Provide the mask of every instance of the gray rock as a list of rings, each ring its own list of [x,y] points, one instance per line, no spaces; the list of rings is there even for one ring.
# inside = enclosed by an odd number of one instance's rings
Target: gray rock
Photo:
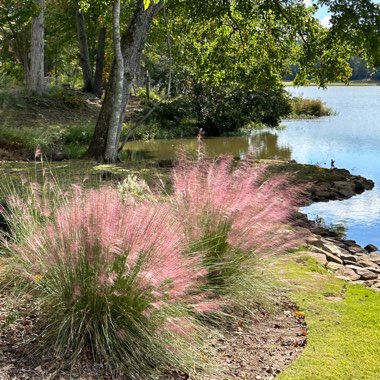
[[[315,198],[322,199],[330,199],[331,197],[331,192],[329,191],[319,191],[315,193]]]
[[[357,245],[353,245],[348,247],[347,248],[347,249],[350,253],[354,254],[363,253],[365,252],[363,248]]]
[[[335,276],[338,278],[345,279],[343,280],[350,281],[355,281],[360,279],[360,275],[359,275],[353,270],[346,267],[342,267],[344,268],[340,268],[335,272]]]
[[[344,197],[350,198],[351,197],[356,194],[354,190],[352,188],[349,188],[345,189],[339,189],[338,193]]]
[[[313,245],[320,240],[320,237],[315,235],[311,236],[307,238],[306,239],[306,243],[312,245]]]
[[[378,253],[370,253],[369,256],[368,256],[370,260],[378,265],[380,265],[380,254]]]
[[[322,253],[318,252],[311,251],[307,253],[310,255],[308,256],[310,256],[316,260],[323,265],[326,265],[327,263],[326,255]]]
[[[359,269],[361,270],[356,270],[356,272],[360,277],[361,280],[365,280],[366,281],[370,280],[374,280],[378,279],[378,275],[377,274],[370,271],[366,269]]]
[[[359,270],[363,270],[363,267],[362,267],[358,265],[352,265],[350,264],[345,266],[348,268],[356,271]]]
[[[369,244],[364,247],[364,248],[367,252],[371,253],[372,252],[378,251],[378,249],[375,245],[371,244]]]
[[[344,265],[336,263],[337,262],[328,262],[326,266],[329,269],[335,271],[342,269],[344,269]]]
[[[334,186],[339,189],[344,188],[352,187],[351,183],[348,181],[335,181],[333,182],[333,186]]]
[[[357,257],[353,255],[345,254],[343,254],[339,257],[343,260],[344,264],[356,263],[357,261]]]
[[[378,275],[380,275],[380,268],[376,267],[368,267],[365,269],[367,269],[374,273]]]
[[[363,183],[357,180],[355,180],[353,181],[355,193],[361,194],[360,193],[364,192],[365,188],[363,185]]]
[[[335,244],[324,239],[321,239],[314,243],[314,245],[322,249],[327,252],[332,254],[336,256],[340,256],[343,253],[341,248],[340,248]],[[338,261],[335,262],[342,263],[342,260]],[[327,258],[328,261],[335,261],[332,259],[330,260]]]
[[[339,257],[334,254],[327,252],[325,252],[326,260],[329,262],[333,262],[341,265],[343,264],[343,260]]]
[[[370,258],[359,258],[357,261],[357,265],[364,267],[377,267],[377,264],[369,259]]]
[[[355,240],[344,240],[345,244],[348,246],[356,246],[360,247],[356,242]]]

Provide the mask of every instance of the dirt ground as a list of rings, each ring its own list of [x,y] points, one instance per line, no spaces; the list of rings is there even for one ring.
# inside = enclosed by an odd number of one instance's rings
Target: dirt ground
[[[216,352],[213,361],[225,369],[213,376],[212,380],[268,380],[273,379],[301,353],[307,341],[307,329],[301,312],[282,294],[276,294],[276,310],[270,313],[263,310],[258,310],[248,316],[231,320],[225,325],[218,340],[211,343],[210,351]],[[121,376],[111,376],[101,364],[85,360],[73,368],[51,355],[41,356],[33,352],[38,338],[35,327],[37,320],[37,306],[32,300],[28,300],[28,305],[24,308],[12,306],[5,297],[0,297],[0,380],[27,379],[36,380],[101,379],[108,380],[125,378]],[[165,377],[168,380],[192,379],[187,373],[174,372]]]

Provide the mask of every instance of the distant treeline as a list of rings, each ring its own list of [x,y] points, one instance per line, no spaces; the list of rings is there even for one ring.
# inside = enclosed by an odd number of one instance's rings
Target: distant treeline
[[[352,74],[349,80],[373,80],[380,81],[380,68],[376,69],[368,65],[366,61],[356,56],[350,57],[349,63],[352,70]],[[298,65],[291,65],[289,73],[284,77],[284,80],[288,80],[290,81],[294,79],[297,74],[299,70]]]

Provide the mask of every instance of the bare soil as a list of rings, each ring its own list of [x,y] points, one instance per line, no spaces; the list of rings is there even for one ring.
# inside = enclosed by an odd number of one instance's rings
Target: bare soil
[[[276,311],[269,313],[262,309],[257,310],[248,316],[237,317],[222,326],[221,334],[218,340],[211,343],[210,351],[217,352],[213,360],[225,370],[208,380],[272,380],[291,363],[302,351],[307,342],[307,329],[301,312],[282,294],[276,294]],[[0,296],[0,380],[26,379],[37,380],[58,380],[79,379],[83,380],[102,379],[106,380],[117,379],[128,379],[123,376],[112,376],[102,364],[93,362],[84,356],[79,364],[73,367],[68,363],[55,357],[51,354],[45,355],[38,354],[36,350],[38,339],[36,328],[38,320],[38,305],[31,299],[27,300],[26,305],[22,307],[11,304],[9,299]],[[164,379],[173,380],[192,379],[188,374],[174,371]]]

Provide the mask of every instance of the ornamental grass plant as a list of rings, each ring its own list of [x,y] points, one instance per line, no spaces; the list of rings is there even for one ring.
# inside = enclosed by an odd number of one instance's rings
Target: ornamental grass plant
[[[244,271],[252,271],[252,259],[282,252],[300,243],[301,234],[287,224],[293,215],[300,197],[301,190],[289,184],[288,177],[281,175],[268,177],[265,167],[248,160],[235,165],[231,157],[221,157],[213,161],[202,158],[196,162],[182,159],[173,173],[173,202],[179,223],[183,226],[187,248],[191,256],[199,256],[207,272],[207,287],[220,295],[234,288],[233,284],[245,277]],[[245,278],[257,279],[256,275]]]
[[[172,216],[167,204],[154,204],[150,202],[124,203],[117,190],[105,187],[98,190],[85,190],[76,186],[62,196],[61,205],[44,210],[45,220],[29,219],[31,204],[17,196],[9,197],[10,215],[14,215],[19,221],[20,211],[25,217],[22,239],[17,239],[15,228],[12,240],[7,242],[8,277],[17,278],[24,292],[29,292],[41,302],[41,341],[45,350],[54,350],[56,354],[74,361],[89,353],[95,359],[104,361],[110,368],[128,372],[130,378],[145,379],[151,378],[158,368],[179,367],[186,365],[180,358],[189,355],[185,347],[175,347],[183,341],[187,331],[191,331],[191,337],[186,337],[186,344],[203,330],[193,316],[200,310],[205,311],[216,306],[199,294],[195,296],[193,290],[202,282],[206,272],[200,265],[197,258],[182,255],[181,230]],[[28,226],[33,226],[27,235]]]
[[[230,157],[222,157],[213,161],[202,157],[197,162],[182,158],[173,172],[173,192],[165,196],[151,192],[146,183],[133,176],[115,186],[102,186],[97,189],[86,189],[75,184],[62,190],[54,180],[41,186],[25,184],[22,194],[11,188],[6,198],[9,234],[2,239],[0,281],[37,300],[39,304],[39,347],[73,363],[85,357],[102,362],[113,372],[126,374],[130,379],[154,379],[161,372],[176,368],[190,373],[199,370],[205,362],[210,371],[210,362],[201,347],[213,335],[213,327],[208,322],[210,313],[225,311],[225,305],[250,305],[262,302],[265,289],[262,278],[256,272],[259,257],[278,253],[296,244],[300,235],[286,224],[293,213],[300,191],[289,185],[285,176],[268,176],[265,168],[246,161],[236,165]]]

